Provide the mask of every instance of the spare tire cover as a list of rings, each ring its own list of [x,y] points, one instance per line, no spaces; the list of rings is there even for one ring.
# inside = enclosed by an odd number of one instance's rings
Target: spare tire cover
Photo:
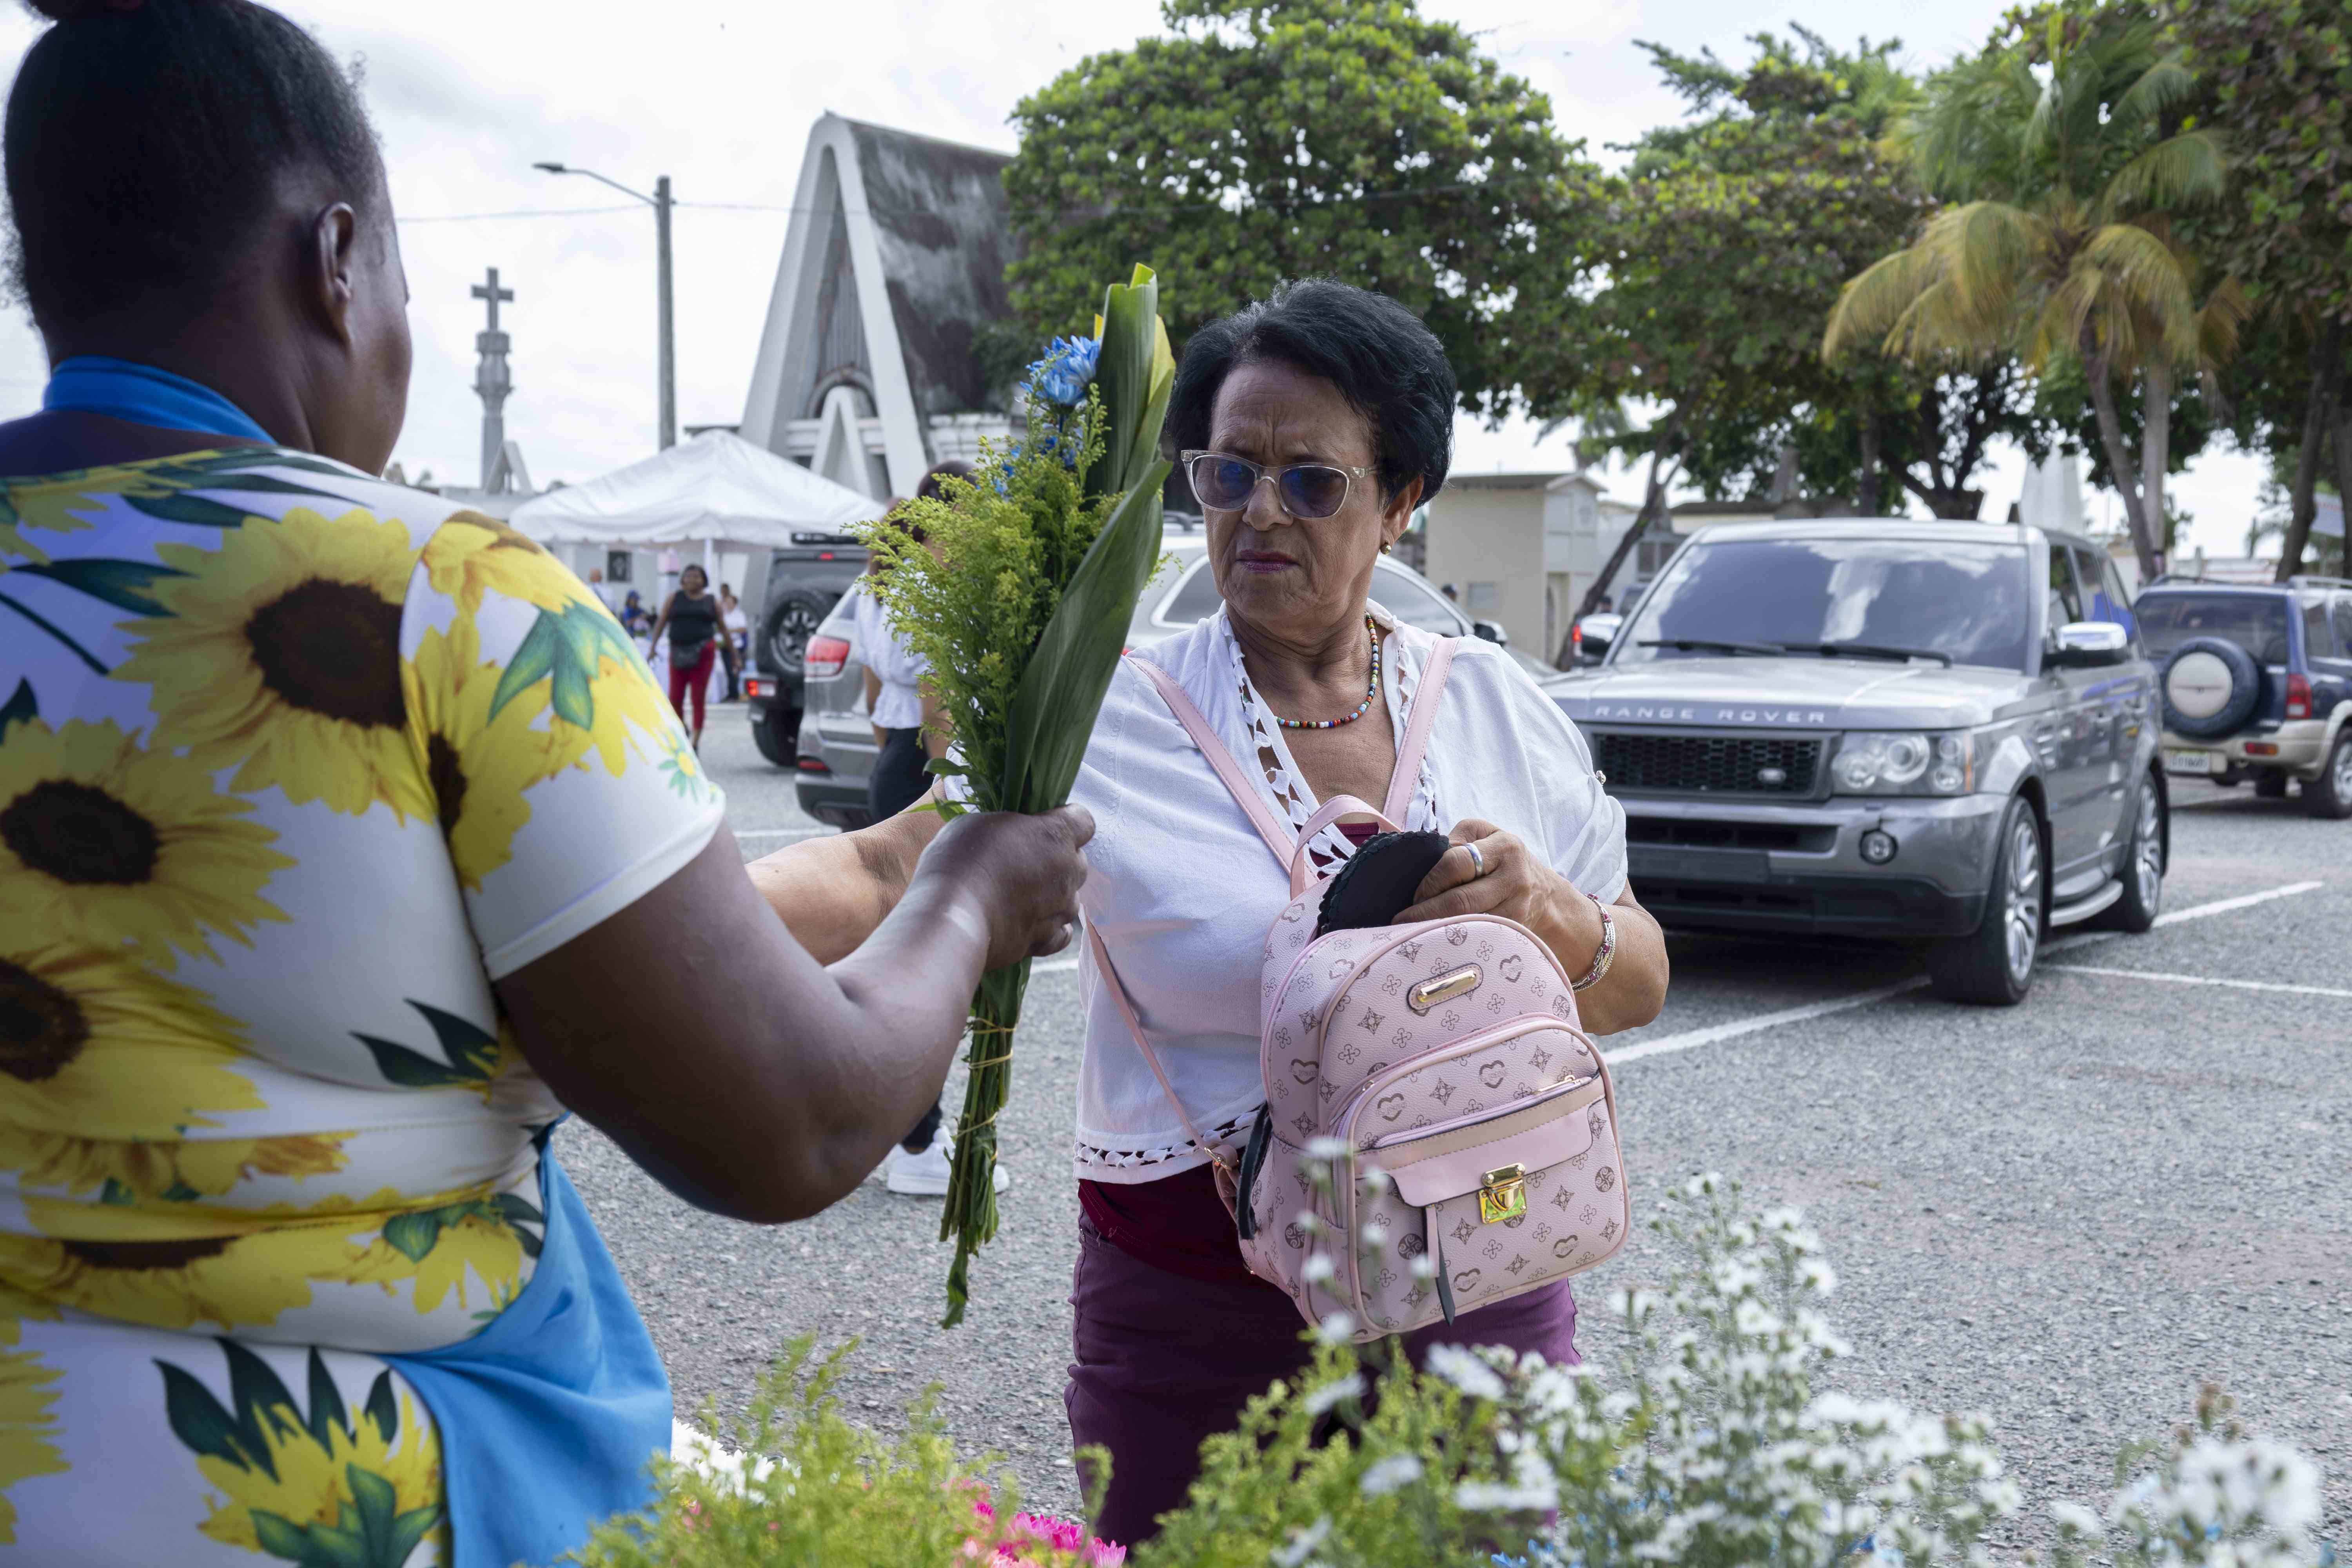
[[[2179,734],[2199,739],[2220,739],[2234,733],[2253,718],[2262,700],[2263,669],[2249,653],[2236,642],[2221,637],[2198,637],[2180,644],[2168,661],[2160,682],[2165,726]]]

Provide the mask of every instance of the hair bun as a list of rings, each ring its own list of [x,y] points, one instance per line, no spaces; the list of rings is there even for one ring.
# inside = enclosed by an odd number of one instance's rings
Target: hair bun
[[[145,0],[27,0],[32,8],[53,22],[62,24],[110,14],[125,14],[137,11],[142,7]]]

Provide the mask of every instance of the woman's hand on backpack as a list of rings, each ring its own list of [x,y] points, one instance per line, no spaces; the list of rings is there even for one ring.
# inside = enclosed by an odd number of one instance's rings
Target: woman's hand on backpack
[[[1416,902],[1395,918],[1396,925],[1478,914],[1496,914],[1541,931],[1563,922],[1573,928],[1578,915],[1591,930],[1586,958],[1600,941],[1600,921],[1591,904],[1568,879],[1537,859],[1519,837],[1480,819],[1465,818],[1456,823],[1448,836],[1453,844],[1416,889]],[[1568,908],[1571,901],[1583,910]]]

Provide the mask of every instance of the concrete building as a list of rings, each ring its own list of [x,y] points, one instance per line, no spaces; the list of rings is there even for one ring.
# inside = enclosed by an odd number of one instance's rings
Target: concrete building
[[[1581,471],[1453,474],[1427,511],[1424,574],[1454,589],[1458,605],[1475,619],[1496,621],[1515,646],[1549,660],[1557,653],[1582,596],[1635,517],[1637,509],[1607,496],[1599,482]]]
[[[739,434],[877,499],[910,494],[925,470],[938,460],[976,458],[981,437],[1006,437],[1009,387],[988,386],[973,345],[978,333],[1011,314],[1003,275],[1014,249],[1001,174],[1009,155],[824,114],[813,126]]]

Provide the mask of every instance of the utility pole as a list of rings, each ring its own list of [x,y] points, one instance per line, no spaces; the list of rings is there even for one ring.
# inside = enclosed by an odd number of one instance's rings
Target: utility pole
[[[651,197],[597,173],[552,162],[539,162],[533,167],[553,174],[575,174],[592,178],[653,207],[656,216],[657,247],[657,329],[658,446],[665,450],[677,442],[671,222],[673,202],[670,177],[659,176]]]
[[[665,450],[674,446],[677,440],[671,225],[672,205],[671,184],[668,175],[661,175],[656,182],[654,201],[657,232],[659,447]]]

